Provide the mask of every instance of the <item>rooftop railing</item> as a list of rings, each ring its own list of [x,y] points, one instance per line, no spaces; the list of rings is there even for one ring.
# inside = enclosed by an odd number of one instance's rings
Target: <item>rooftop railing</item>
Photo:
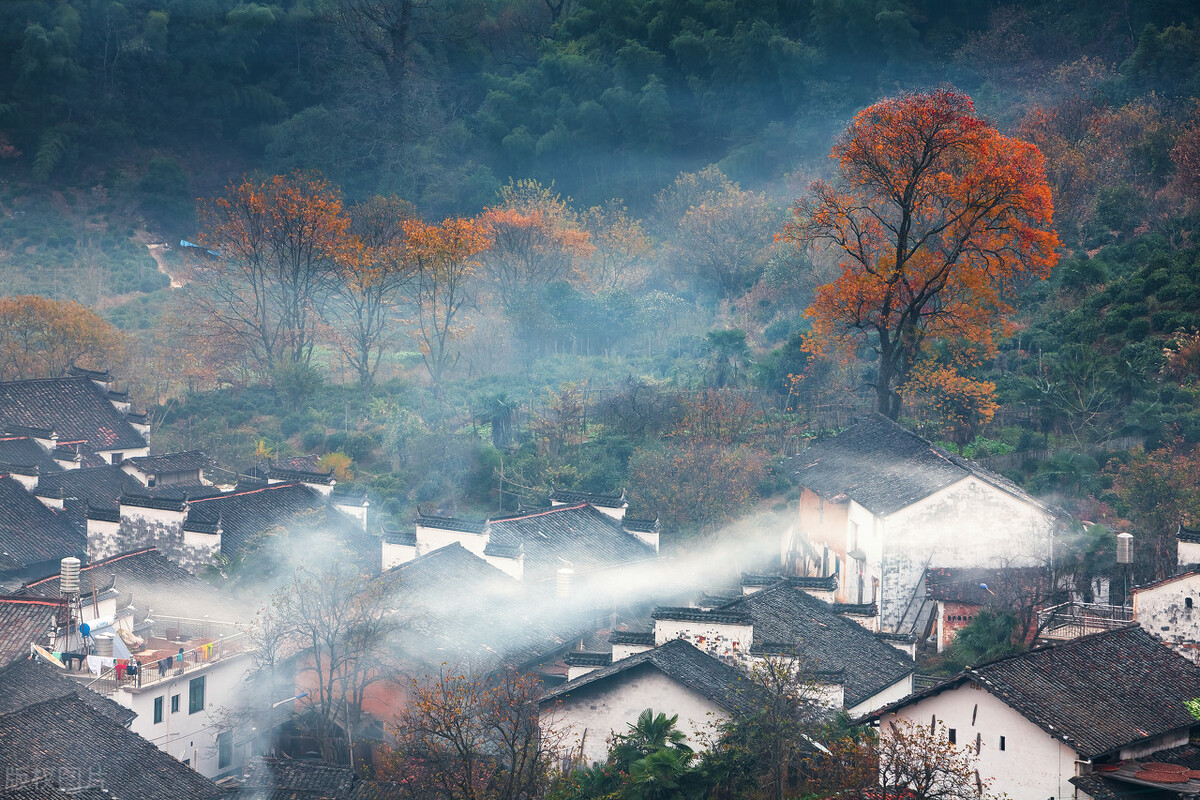
[[[1132,607],[1074,601],[1070,601],[1037,612],[1041,639],[1066,640],[1090,634],[1129,626],[1136,623]]]

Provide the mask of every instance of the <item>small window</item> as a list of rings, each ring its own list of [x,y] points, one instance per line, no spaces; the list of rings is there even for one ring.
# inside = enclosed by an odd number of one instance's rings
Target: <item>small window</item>
[[[1188,610],[1193,608],[1193,598],[1187,597],[1185,600],[1185,606]]]
[[[116,465],[121,464],[124,458],[122,452],[115,452],[111,454],[111,464]]]
[[[949,742],[952,744],[956,744],[956,728],[949,728],[948,731]]]
[[[175,713],[179,712],[180,708],[180,695],[176,694],[171,697],[171,712]]]
[[[159,696],[154,699],[153,716],[153,722],[156,724],[163,722],[164,716],[164,704],[165,696]]]
[[[192,680],[189,685],[189,714],[195,714],[204,709],[204,693],[205,677],[201,676]]]
[[[999,750],[1003,752],[1006,748],[1006,741],[1004,736],[999,736]]]
[[[229,767],[233,760],[233,736],[232,731],[225,731],[217,735],[218,761],[218,769],[223,769]]]

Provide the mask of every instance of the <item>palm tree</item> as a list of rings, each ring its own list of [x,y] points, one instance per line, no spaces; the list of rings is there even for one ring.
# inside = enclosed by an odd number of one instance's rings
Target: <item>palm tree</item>
[[[689,754],[693,751],[686,743],[686,734],[677,728],[678,714],[668,717],[663,713],[654,714],[653,709],[647,708],[639,716],[636,723],[630,725],[628,733],[619,736],[614,752],[618,764],[628,765],[653,753],[670,748]]]
[[[745,331],[738,329],[710,330],[706,335],[706,349],[710,359],[713,385],[719,388],[735,385],[738,381],[741,367],[748,361],[749,351]]]

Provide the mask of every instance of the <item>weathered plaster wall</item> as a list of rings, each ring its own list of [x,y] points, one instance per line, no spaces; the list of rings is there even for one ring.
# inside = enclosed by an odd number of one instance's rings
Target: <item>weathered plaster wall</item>
[[[882,579],[881,617],[883,631],[895,631],[910,603],[920,602],[923,598],[915,596],[923,578],[924,570],[930,567],[990,567],[1036,565],[1048,559],[1053,519],[1048,513],[974,477],[968,477],[883,520]]]
[[[880,735],[887,736],[890,722],[898,716],[913,723],[928,726],[934,718],[947,730],[955,729],[958,747],[974,750],[978,741],[978,768],[982,779],[992,779],[991,793],[998,796],[1006,795],[1011,800],[1045,800],[1049,798],[1069,798],[1074,796],[1074,787],[1068,780],[1076,774],[1076,751],[1054,738],[999,699],[975,684],[968,684],[919,701],[881,718]],[[1004,750],[1000,749],[1000,737],[1004,737]]]
[[[684,639],[702,652],[727,662],[745,660],[751,647],[753,630],[752,625],[728,624],[682,620],[661,620],[655,620],[655,646],[660,646],[675,639]]]
[[[1194,660],[1200,645],[1200,575],[1189,575],[1174,580],[1134,591],[1133,604],[1135,619],[1148,632],[1164,640],[1179,652]]]
[[[584,763],[603,762],[607,753],[609,739],[613,734],[626,732],[644,709],[651,708],[656,714],[679,715],[678,728],[686,734],[690,745],[698,750],[702,743],[701,733],[711,731],[729,716],[723,710],[701,695],[682,685],[650,666],[642,666],[623,673],[617,678],[578,690],[544,713],[545,723],[567,733],[563,750],[582,754]]]

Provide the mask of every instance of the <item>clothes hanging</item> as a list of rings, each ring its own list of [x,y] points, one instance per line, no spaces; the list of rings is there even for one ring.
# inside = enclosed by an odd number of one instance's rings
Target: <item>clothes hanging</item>
[[[86,658],[87,668],[92,675],[98,677],[101,672],[101,658],[98,656],[88,655]]]

